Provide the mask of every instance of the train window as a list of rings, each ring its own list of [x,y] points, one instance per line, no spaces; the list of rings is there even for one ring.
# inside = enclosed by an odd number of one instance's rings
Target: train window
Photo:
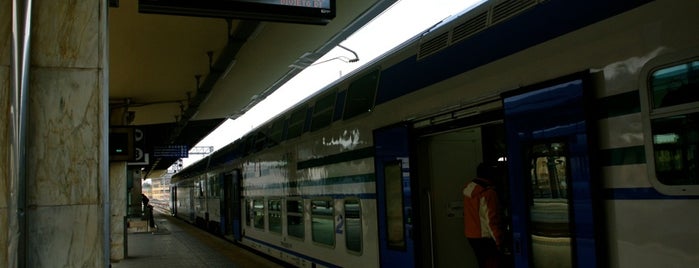
[[[260,229],[264,229],[265,225],[264,220],[265,216],[264,207],[265,209],[265,204],[263,199],[253,199],[253,207],[252,205],[254,227]]]
[[[254,135],[248,135],[242,139],[244,154],[247,155],[248,155],[254,152],[254,144],[255,138],[254,140]]]
[[[246,226],[250,227],[251,225],[252,220],[254,219],[253,202],[251,199],[246,199],[245,208],[246,208],[245,213],[246,211],[246,218],[245,220]]]
[[[303,130],[303,133],[310,131],[311,127],[311,122],[313,117],[313,113],[314,107],[309,107],[306,111],[306,117]]]
[[[349,85],[344,113],[344,118],[345,120],[364,113],[371,111],[373,108],[376,91],[379,79],[379,70],[376,70],[354,81]]]
[[[287,134],[287,138],[290,139],[298,137],[303,133],[303,131],[306,115],[306,108],[304,107],[297,110],[292,113],[289,119],[289,124]]]
[[[281,234],[282,230],[281,200],[279,199],[270,199],[268,202],[268,211],[269,227],[269,231],[274,233]]]
[[[654,165],[649,165],[654,184],[661,192],[668,194],[699,194],[699,149],[699,60],[694,59],[657,68],[648,72],[645,94],[646,102],[650,107],[646,110],[650,131],[645,133],[650,137],[647,141],[647,147],[653,149],[647,154],[649,161]]]
[[[314,131],[329,125],[332,121],[333,114],[336,95],[334,91],[322,97],[316,101],[313,111],[313,115],[311,123],[311,131]]]
[[[333,122],[342,119],[345,101],[346,96],[348,91],[344,90],[346,91],[341,91],[337,92],[333,117]]]
[[[221,184],[221,178],[218,176],[215,177],[207,179],[207,196],[212,197],[220,197],[221,187],[220,182]]]
[[[699,157],[699,113],[694,113],[663,118],[653,119],[651,124],[652,126],[652,137],[655,165],[655,172],[657,180],[666,185],[699,185],[698,171]]]
[[[214,183],[213,182],[213,178],[206,178],[205,189],[206,193],[204,194],[208,197],[212,197],[213,192],[212,187]]]
[[[334,208],[332,199],[313,199],[312,201],[312,238],[314,242],[325,245],[334,246],[335,242],[334,215]]]
[[[263,129],[255,133],[254,138],[255,136],[254,145],[254,152],[258,152],[262,150],[267,147],[267,129],[265,128],[261,128]]]
[[[287,221],[287,232],[289,236],[297,238],[303,239],[305,235],[303,214],[304,212],[303,201],[300,199],[290,199],[286,201]]]
[[[205,181],[203,180],[199,180],[199,181],[195,183],[195,187],[197,188],[198,192],[198,196],[199,198],[203,198],[204,197]]]
[[[652,106],[654,109],[699,101],[699,61],[693,61],[677,65],[675,65],[660,69],[652,73],[649,81],[649,85]]]
[[[346,248],[352,252],[361,253],[362,249],[362,231],[361,214],[361,210],[360,203],[358,199],[346,199],[344,203],[344,211],[345,215],[344,219],[345,223],[345,228]]]
[[[275,145],[281,142],[283,138],[284,121],[286,120],[282,119],[277,119],[272,125],[270,129],[269,139],[271,144],[271,145]]]

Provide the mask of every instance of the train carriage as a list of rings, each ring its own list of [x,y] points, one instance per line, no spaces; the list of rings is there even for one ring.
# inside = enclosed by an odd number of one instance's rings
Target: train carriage
[[[698,148],[699,144],[699,21],[699,2],[675,0],[645,1],[504,0],[487,2],[441,23],[331,85],[243,137],[175,175],[177,216],[191,221],[194,213],[220,227],[209,230],[298,267],[450,267],[455,263],[476,268],[475,255],[463,235],[462,186],[474,177],[478,162],[497,161],[500,167],[499,189],[508,238],[506,264],[515,267],[691,267],[698,266],[699,214],[693,212],[699,204]],[[201,197],[208,206],[196,205],[193,190],[207,180],[220,187]]]

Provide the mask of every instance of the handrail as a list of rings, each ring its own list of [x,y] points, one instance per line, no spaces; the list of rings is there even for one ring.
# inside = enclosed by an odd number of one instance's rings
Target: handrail
[[[432,221],[433,221],[432,214],[432,198],[430,193],[428,189],[425,193],[427,197],[427,209],[428,213],[429,231],[429,238],[430,243],[429,247],[431,252],[430,253],[431,267],[435,267],[435,259],[434,254],[435,256],[434,247],[434,240],[432,230],[433,230]]]

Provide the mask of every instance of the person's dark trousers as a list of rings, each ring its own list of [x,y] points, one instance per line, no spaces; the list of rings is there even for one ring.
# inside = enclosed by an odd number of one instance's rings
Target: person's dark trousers
[[[484,268],[497,268],[501,267],[500,262],[499,251],[494,240],[491,238],[468,238],[470,244],[473,249],[476,256],[479,267]]]
[[[152,206],[148,206],[147,210],[147,214],[148,218],[149,226],[153,228],[155,227],[154,221],[153,208]]]

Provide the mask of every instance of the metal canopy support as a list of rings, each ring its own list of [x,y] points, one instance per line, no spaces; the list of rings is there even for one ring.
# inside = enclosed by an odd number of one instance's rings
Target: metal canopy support
[[[197,90],[197,94],[190,100],[187,108],[183,113],[181,118],[172,131],[168,144],[173,144],[187,126],[190,120],[198,113],[199,107],[209,96],[219,78],[225,73],[227,69],[235,60],[237,54],[248,39],[258,28],[261,22],[255,21],[242,20],[234,32],[229,34],[227,43],[218,59],[210,67],[210,73],[207,75],[202,84]],[[155,169],[162,158],[157,158],[151,168],[145,175],[151,174]]]
[[[26,161],[27,99],[29,76],[30,35],[32,0],[13,0],[12,9],[12,38],[11,69],[10,138],[10,179],[8,221],[8,254],[7,267],[26,267]]]

